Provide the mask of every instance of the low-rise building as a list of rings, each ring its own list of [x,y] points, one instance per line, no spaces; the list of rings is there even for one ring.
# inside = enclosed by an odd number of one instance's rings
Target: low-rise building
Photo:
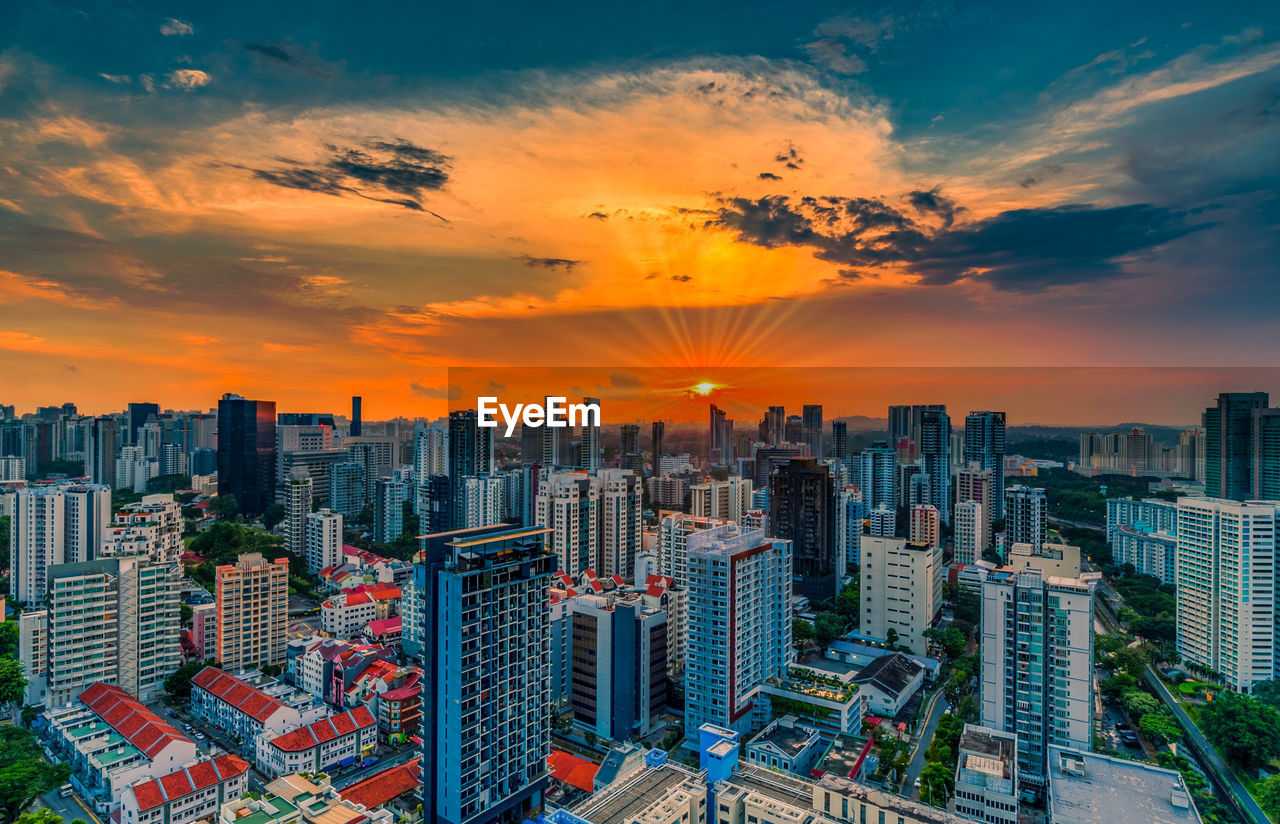
[[[74,702],[45,711],[43,735],[51,760],[68,762],[72,772],[72,782],[99,813],[111,811],[120,803],[125,789],[137,783],[163,776],[198,758],[195,743],[119,687],[103,683],[96,683],[83,690]]]
[[[368,622],[361,630],[358,637],[367,643],[379,645],[387,649],[396,650],[400,648],[402,633],[402,619],[398,616],[389,618],[377,619]]]
[[[1101,821],[1138,822],[1145,824],[1201,824],[1201,817],[1180,774],[1148,763],[1102,755],[1050,744],[1048,778],[1048,824],[1090,824]]]
[[[748,762],[764,767],[798,775],[809,775],[824,748],[822,735],[816,728],[800,723],[796,717],[788,715],[774,720],[746,743],[744,756]]]
[[[240,798],[248,788],[248,763],[234,754],[224,754],[208,760],[200,761],[163,776],[133,785],[124,792],[120,812],[119,824],[186,824],[215,815],[227,801]]]
[[[256,797],[248,796],[224,803],[217,818],[218,824],[390,824],[397,819],[394,811],[365,806],[343,797],[331,784],[329,777],[322,773],[309,773],[305,775],[287,775],[268,783],[264,792]]]
[[[994,824],[1018,824],[1017,735],[973,724],[966,724],[959,741],[954,794],[948,806],[952,811]]]
[[[347,765],[376,753],[378,741],[377,721],[366,707],[360,706],[349,711],[328,717],[275,737],[261,736],[257,743],[257,765],[266,775],[277,776],[304,771],[314,771]]]
[[[324,716],[326,711],[322,704],[302,709],[285,703],[215,667],[205,667],[192,681],[191,707],[194,713],[242,744],[252,745],[260,734],[279,735]]]
[[[888,718],[896,717],[911,698],[924,683],[924,669],[910,657],[898,652],[880,656],[862,668],[852,681],[862,687],[868,709],[872,712]]]
[[[363,584],[346,589],[326,599],[321,606],[321,629],[327,636],[344,640],[354,638],[370,621],[386,619],[397,615],[403,590],[388,584],[369,585]]]
[[[760,690],[770,703],[772,716],[797,715],[829,737],[839,734],[854,734],[859,733],[866,708],[860,685],[851,682],[857,668],[841,667],[838,662],[821,659],[790,667],[785,676],[767,681]]]

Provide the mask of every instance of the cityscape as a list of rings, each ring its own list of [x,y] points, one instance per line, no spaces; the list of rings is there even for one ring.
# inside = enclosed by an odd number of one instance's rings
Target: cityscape
[[[143,401],[111,414],[83,414],[71,403],[23,412],[0,405],[0,521],[9,550],[0,691],[12,709],[0,793],[7,819],[177,824],[588,822],[775,821],[900,822],[1265,821],[1274,814],[1280,752],[1280,412],[1265,391],[1220,392],[1184,427],[1123,425],[1094,429],[1023,424],[1000,410],[950,411],[945,403],[890,405],[882,416],[828,417],[824,404],[770,405],[731,419],[732,386],[703,380],[684,395],[706,418],[612,422],[610,401],[587,397],[569,406],[597,411],[572,427],[526,418],[509,436],[462,400],[443,418],[365,420],[361,395],[340,412],[299,412],[228,392],[206,409],[182,411]]]
[[[605,4],[47,0],[0,3],[0,824],[1280,824],[1280,3],[836,0]]]

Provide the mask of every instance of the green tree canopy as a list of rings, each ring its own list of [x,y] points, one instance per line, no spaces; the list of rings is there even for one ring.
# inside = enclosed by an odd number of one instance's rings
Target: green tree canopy
[[[39,747],[34,734],[27,730],[12,726],[0,726],[0,821],[16,821],[38,797],[66,782],[71,774],[68,764],[49,765],[41,756]]]
[[[181,698],[189,698],[191,694],[191,681],[205,666],[204,662],[194,661],[183,665],[164,680],[164,689],[171,695]]]
[[[1275,775],[1261,781],[1255,789],[1254,794],[1263,810],[1273,819],[1280,820],[1280,775]]]
[[[1183,737],[1183,732],[1171,715],[1166,712],[1151,712],[1143,715],[1139,721],[1139,729],[1157,746],[1161,744],[1181,741]]]
[[[1231,692],[1225,692],[1201,708],[1200,725],[1205,735],[1227,759],[1237,766],[1252,771],[1280,755],[1280,711],[1250,697]]]

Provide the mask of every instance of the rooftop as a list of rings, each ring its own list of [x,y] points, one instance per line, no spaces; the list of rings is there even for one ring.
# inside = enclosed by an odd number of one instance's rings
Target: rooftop
[[[149,759],[153,759],[172,742],[193,742],[126,692],[118,687],[102,683],[96,683],[83,690],[78,699],[126,739]]]
[[[660,767],[643,770],[632,780],[615,789],[592,797],[581,806],[573,810],[575,815],[594,824],[627,824],[635,819],[638,811],[648,808],[665,798],[671,790],[691,777],[691,773],[670,763]]]
[[[373,727],[376,722],[368,708],[362,705],[349,711],[323,719],[279,736],[271,741],[271,745],[285,752],[299,752],[313,748],[321,744],[352,733],[359,729]]]
[[[198,762],[161,777],[137,784],[128,789],[136,800],[140,811],[147,811],[227,781],[248,771],[249,763],[233,754],[224,754],[212,759]]]
[[[1176,772],[1148,764],[1051,746],[1049,750],[1049,807],[1051,820],[1058,824],[1081,824],[1098,821],[1139,821],[1145,824],[1200,824],[1201,819],[1190,798],[1181,776]]]
[[[758,744],[767,743],[792,757],[802,753],[818,734],[817,729],[799,724],[794,716],[784,716],[770,724],[748,742],[748,747]]]
[[[901,695],[910,685],[916,676],[922,672],[923,667],[907,656],[896,651],[879,657],[864,667],[853,680],[862,683],[873,683],[886,692],[896,696]]]
[[[262,691],[243,682],[215,667],[206,667],[192,679],[195,685],[260,722],[264,722],[284,706],[281,702]]]
[[[552,777],[571,786],[589,793],[594,790],[594,780],[600,766],[588,760],[564,751],[552,748],[548,760],[548,764]]]
[[[417,790],[420,786],[421,760],[414,760],[374,774],[340,791],[341,796],[346,800],[369,809],[381,806],[406,793]]]

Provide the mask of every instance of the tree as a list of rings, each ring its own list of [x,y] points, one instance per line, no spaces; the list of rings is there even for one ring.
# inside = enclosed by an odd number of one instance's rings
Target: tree
[[[1164,712],[1151,712],[1142,716],[1139,721],[1139,729],[1157,746],[1164,743],[1179,742],[1183,737],[1183,732],[1171,715]]]
[[[1120,671],[1110,678],[1102,679],[1099,683],[1099,689],[1105,695],[1113,697],[1119,697],[1127,692],[1136,688],[1136,679],[1126,672]]]
[[[262,518],[265,528],[269,531],[274,529],[285,518],[287,513],[283,505],[276,503],[272,503],[265,508]]]
[[[922,801],[936,807],[945,807],[950,794],[951,784],[953,778],[953,770],[942,762],[933,761],[926,764],[920,774],[920,797]]]
[[[793,618],[793,639],[796,641],[805,641],[812,640],[816,637],[813,623],[803,618]]]
[[[958,716],[961,721],[970,722],[976,722],[979,714],[979,709],[976,700],[972,694],[964,694],[955,705],[954,715]]]
[[[237,500],[232,493],[219,495],[213,499],[212,506],[215,515],[218,519],[225,520],[233,518],[239,513],[239,505]]]
[[[25,668],[21,661],[14,658],[0,658],[0,703],[8,704],[15,710],[22,702],[28,681],[25,675]]]
[[[0,657],[17,658],[19,653],[19,640],[18,635],[19,625],[18,621],[6,621],[0,624]]]
[[[164,688],[169,694],[179,698],[189,698],[191,694],[191,681],[206,665],[202,662],[195,661],[185,664],[165,679]]]
[[[41,809],[36,811],[22,814],[16,820],[13,824],[62,824],[63,819],[50,809]],[[80,823],[81,824],[88,824],[81,819],[73,819],[72,824]]]
[[[27,730],[11,726],[2,726],[0,730],[0,821],[17,821],[24,811],[40,796],[66,782],[70,775],[70,767],[64,763],[50,766],[39,754],[40,750],[34,734]]]
[[[835,613],[826,612],[818,614],[814,625],[817,643],[824,647],[844,634],[845,630],[844,618]]]
[[[1262,682],[1254,685],[1252,692],[1254,698],[1270,706],[1280,709],[1280,679],[1274,679]]]
[[[1150,661],[1148,650],[1141,646],[1126,646],[1116,652],[1113,659],[1117,668],[1126,672],[1136,679],[1141,677],[1144,669]]]
[[[1273,775],[1259,783],[1253,793],[1265,812],[1273,819],[1280,820],[1280,775]]]
[[[1215,700],[1202,707],[1200,713],[1200,726],[1208,740],[1232,763],[1251,772],[1280,755],[1280,711],[1247,696],[1225,691]]]
[[[899,634],[895,628],[890,627],[886,633],[886,640],[887,648],[891,651],[897,651],[898,649]]]
[[[1139,689],[1133,689],[1123,695],[1122,699],[1126,710],[1131,717],[1138,718],[1149,713],[1155,713],[1160,706],[1156,698]]]
[[[180,603],[179,608],[180,622],[182,626],[191,626],[193,619],[193,610],[191,606],[185,603]]]

